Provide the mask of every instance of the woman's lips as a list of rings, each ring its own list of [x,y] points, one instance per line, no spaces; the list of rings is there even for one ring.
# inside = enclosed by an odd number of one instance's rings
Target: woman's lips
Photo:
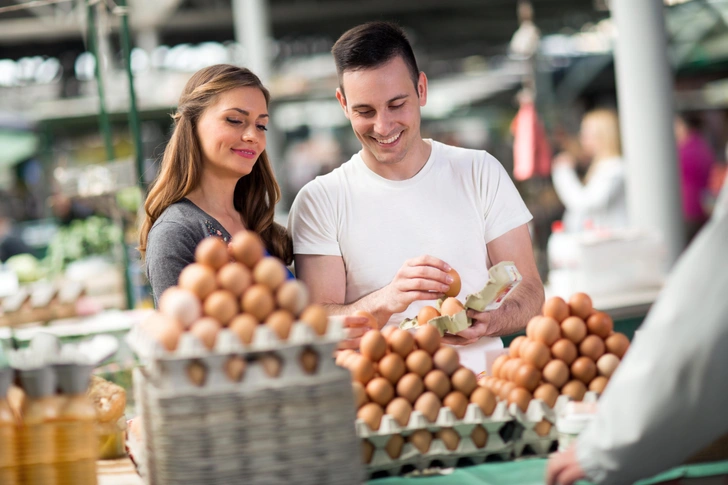
[[[241,149],[231,149],[233,152],[242,157],[248,159],[255,159],[255,158],[257,154],[258,153],[253,150]]]

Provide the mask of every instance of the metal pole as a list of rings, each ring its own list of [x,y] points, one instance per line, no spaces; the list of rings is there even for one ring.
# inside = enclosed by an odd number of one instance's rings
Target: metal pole
[[[634,227],[655,229],[659,231],[667,244],[669,265],[673,264],[684,247],[685,241],[683,226],[678,163],[673,126],[673,76],[667,58],[667,41],[662,0],[612,0],[612,13],[617,29],[615,56],[616,77],[622,139],[627,168],[627,195],[630,223]]]
[[[99,99],[99,116],[100,130],[104,141],[106,152],[106,157],[109,161],[115,159],[115,156],[110,121],[106,110],[105,93],[103,79],[101,72],[101,60],[99,55],[98,42],[97,17],[97,1],[93,0],[87,1],[88,43],[88,47],[95,60],[95,74]]]

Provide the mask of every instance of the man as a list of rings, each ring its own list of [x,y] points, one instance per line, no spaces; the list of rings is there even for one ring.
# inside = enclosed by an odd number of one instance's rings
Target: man
[[[598,414],[570,449],[552,457],[548,464],[547,484],[570,485],[584,477],[597,484],[627,484],[681,464],[690,456],[728,432],[728,415],[725,411],[728,400],[728,380],[725,374],[728,364],[728,261],[725,254],[728,237],[728,183],[723,188],[712,218],[680,259],[625,357],[600,400]]]
[[[468,347],[460,352],[463,364],[478,372],[485,369],[485,349],[503,347],[499,336],[520,331],[543,304],[543,288],[534,261],[527,223],[532,217],[501,164],[488,153],[449,146],[420,137],[420,109],[427,102],[427,77],[418,70],[412,49],[400,27],[378,21],[353,28],[344,34],[332,49],[340,82],[336,95],[363,149],[335,171],[312,181],[301,190],[291,209],[288,228],[293,235],[296,273],[308,286],[315,301],[325,304],[332,315],[350,315],[359,310],[372,313],[381,325],[397,325],[406,317],[414,317],[422,306],[435,304],[436,299],[443,296],[452,280],[447,273],[452,266],[462,278],[461,302],[467,294],[480,290],[486,284],[488,267],[501,261],[514,261],[525,279],[500,310],[486,313],[470,312],[475,324],[458,335],[446,336],[445,342]]]

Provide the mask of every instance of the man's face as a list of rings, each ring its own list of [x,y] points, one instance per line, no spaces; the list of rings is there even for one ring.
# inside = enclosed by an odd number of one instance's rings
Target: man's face
[[[399,56],[377,68],[345,72],[342,77],[343,94],[339,88],[336,95],[347,117],[350,121],[355,134],[362,144],[365,161],[386,164],[395,164],[405,160],[412,147],[421,139],[420,130],[420,107],[425,105],[427,92],[427,80],[424,73],[420,73],[416,90],[406,64]]]

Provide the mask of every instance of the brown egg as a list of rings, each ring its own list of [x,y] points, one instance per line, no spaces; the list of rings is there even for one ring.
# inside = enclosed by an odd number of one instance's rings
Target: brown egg
[[[464,367],[461,367],[452,374],[451,379],[453,389],[462,393],[467,397],[471,397],[470,396],[477,386],[477,380],[475,375],[472,370]]]
[[[352,381],[352,388],[354,396],[355,405],[357,409],[361,408],[365,404],[370,401],[369,400],[364,387],[361,383],[357,381]]]
[[[556,341],[551,348],[551,353],[554,358],[562,361],[569,365],[578,357],[578,351],[576,345],[572,341],[567,338],[563,338]]]
[[[520,357],[520,353],[519,353],[521,345],[529,341],[526,336],[519,336],[514,338],[508,347],[509,351],[509,356],[515,358]]]
[[[445,296],[450,297],[457,297],[461,290],[462,283],[461,282],[461,278],[459,274],[453,269],[449,269],[448,274],[453,278],[453,282],[449,284],[449,288],[447,292],[445,292]]]
[[[371,430],[375,431],[379,429],[384,412],[381,406],[375,403],[371,402],[362,406],[357,413],[357,418],[362,420]]]
[[[447,375],[442,371],[438,369],[433,369],[424,378],[423,382],[426,390],[432,392],[437,395],[438,398],[443,399],[451,390],[451,382]]]
[[[374,377],[366,386],[367,394],[370,400],[384,407],[394,398],[394,389],[391,383],[386,379],[382,377]]]
[[[612,354],[608,353],[601,356],[596,363],[598,374],[605,377],[610,378],[618,366],[620,361],[618,357]]]
[[[401,454],[404,444],[404,438],[400,435],[392,435],[385,447],[385,451],[392,460],[397,459]]]
[[[440,346],[441,338],[438,330],[434,326],[426,325],[417,329],[414,335],[415,340],[418,348],[426,351],[431,355],[435,353]]]
[[[601,376],[597,376],[590,382],[589,386],[589,390],[597,393],[598,394],[602,394],[607,385],[609,381],[608,377]]]
[[[516,368],[520,366],[523,361],[520,357],[518,358],[511,358],[502,365],[499,373],[501,378],[509,381],[511,377]]]
[[[441,440],[445,446],[448,450],[452,451],[456,450],[458,446],[460,441],[460,437],[457,432],[450,428],[443,428],[435,433],[435,438]]]
[[[597,369],[594,361],[587,357],[578,357],[571,366],[571,372],[574,378],[579,380],[585,384],[587,384],[597,375]]]
[[[418,411],[430,422],[435,422],[442,404],[439,398],[433,392],[425,392],[417,398],[414,404],[414,410]]]
[[[605,341],[606,351],[617,356],[618,358],[622,359],[629,347],[630,343],[628,339],[624,334],[620,333],[614,333],[606,338]]]
[[[538,320],[534,327],[532,340],[543,342],[548,348],[555,343],[561,336],[561,329],[558,322],[552,318],[543,316]]]
[[[483,387],[477,387],[472,393],[470,397],[470,401],[477,404],[485,416],[490,416],[494,411],[496,404],[496,395],[490,390]]]
[[[233,235],[230,244],[230,251],[235,259],[239,262],[244,264],[249,268],[253,268],[264,256],[265,247],[263,241],[257,233],[250,231],[242,231]]]
[[[338,350],[340,351],[335,352],[335,361],[336,365],[343,367],[347,367],[346,362],[350,357],[354,355],[358,355],[358,353],[351,349]]]
[[[579,292],[574,294],[569,298],[569,302],[568,304],[571,315],[576,316],[585,321],[593,311],[592,300],[587,294]]]
[[[252,275],[249,269],[241,263],[235,262],[231,262],[224,265],[218,272],[216,276],[218,286],[230,292],[236,297],[240,297],[244,292],[252,283]]]
[[[537,423],[533,428],[537,435],[542,436],[547,436],[550,432],[552,428],[552,423],[544,419]]]
[[[375,372],[372,363],[367,358],[359,355],[355,359],[353,358],[348,367],[352,375],[352,379],[366,385],[374,378]]]
[[[266,319],[265,324],[275,332],[279,339],[283,341],[287,340],[291,330],[295,319],[292,313],[285,310],[276,310],[269,315]]]
[[[561,394],[568,396],[572,399],[576,401],[581,401],[586,393],[586,388],[583,382],[575,379],[568,382],[561,390]]]
[[[361,353],[373,362],[379,362],[385,355],[387,351],[387,344],[386,340],[378,330],[369,330],[361,337],[360,345]]]
[[[231,321],[228,326],[229,329],[235,333],[243,344],[248,345],[252,343],[255,331],[259,324],[256,318],[249,314],[244,313],[236,316]]]
[[[175,319],[166,315],[154,311],[149,317],[145,319],[142,327],[145,333],[149,335],[161,345],[165,349],[172,352],[176,350],[181,336],[184,330],[182,324]]]
[[[267,317],[275,308],[275,304],[273,296],[270,290],[266,285],[256,284],[247,289],[241,300],[241,304],[243,312],[248,313],[255,317],[259,322],[263,322]]]
[[[396,384],[399,379],[405,374],[406,370],[404,359],[398,354],[394,353],[386,354],[379,362],[378,369],[380,375],[388,380],[393,384]]]
[[[538,369],[542,369],[551,358],[550,349],[544,343],[537,341],[531,341],[522,346],[521,351],[521,359],[525,362],[533,365]]]
[[[396,353],[405,358],[414,350],[414,345],[415,341],[412,334],[402,329],[394,329],[386,340],[391,351]]]
[[[463,419],[466,412],[469,401],[467,397],[462,392],[458,391],[452,391],[444,398],[442,402],[444,407],[448,407],[453,413],[457,419]]]
[[[188,378],[192,384],[201,387],[205,384],[207,373],[207,368],[202,362],[197,360],[193,360],[187,367],[186,371]]]
[[[411,444],[423,454],[428,453],[433,437],[432,433],[425,429],[420,429],[413,432],[407,439]]]
[[[231,356],[225,363],[224,367],[227,377],[233,382],[239,382],[242,380],[246,367],[246,360],[239,356]]]
[[[442,315],[452,316],[464,310],[464,306],[460,301],[453,297],[450,297],[445,299],[441,305],[440,311]]]
[[[587,328],[589,333],[600,337],[603,339],[607,338],[613,330],[613,322],[611,317],[607,314],[603,312],[597,312],[588,317],[586,322]]]
[[[394,325],[386,325],[380,330],[383,336],[388,340],[392,332],[399,329],[398,326]]]
[[[431,319],[439,317],[440,315],[439,311],[435,308],[431,306],[425,306],[418,311],[417,320],[419,326],[425,326]]]
[[[517,386],[522,387],[531,392],[536,389],[541,379],[541,373],[533,364],[523,363],[515,370],[513,381]],[[544,374],[550,365],[548,363],[544,368]]]
[[[550,317],[560,323],[568,317],[569,317],[569,308],[566,302],[561,297],[552,297],[545,301],[542,310],[542,314],[545,316]]]
[[[503,385],[507,382],[503,379],[498,378],[493,381],[491,385],[491,389],[494,394],[499,397],[500,395],[500,391]]]
[[[413,409],[411,404],[403,397],[394,398],[387,406],[385,414],[391,415],[400,426],[407,426]]]
[[[197,295],[190,291],[176,286],[171,286],[164,291],[159,299],[159,312],[178,321],[186,328],[202,316],[202,306]]]
[[[277,378],[280,374],[283,365],[281,359],[276,354],[272,353],[261,355],[258,360],[264,371],[266,375],[272,378]]]
[[[566,319],[561,323],[561,331],[563,336],[578,345],[587,335],[587,328],[585,322],[579,317],[574,316]]]
[[[370,442],[366,440],[362,440],[362,461],[364,464],[368,464],[371,462],[375,448]]]
[[[253,270],[253,278],[256,283],[265,285],[272,291],[276,290],[285,282],[288,275],[285,267],[279,259],[271,256],[265,257],[256,264]]]
[[[358,316],[367,318],[367,323],[361,325],[371,329],[378,329],[380,328],[379,324],[377,320],[371,313],[366,311],[358,310],[353,313],[353,316]]]
[[[494,377],[501,378],[502,369],[504,365],[510,358],[508,354],[502,354],[497,357],[493,362],[491,369],[491,372]]]
[[[485,447],[488,438],[488,434],[486,430],[480,425],[476,425],[471,434],[471,439],[476,448],[481,448]]]
[[[306,348],[301,352],[300,359],[301,366],[305,373],[310,374],[315,374],[318,367],[319,357],[318,353],[314,350],[310,348]]]
[[[308,325],[320,336],[325,335],[328,323],[328,316],[324,307],[317,304],[311,304],[300,314],[300,320]]]
[[[433,365],[432,357],[425,350],[419,349],[410,353],[405,360],[405,363],[408,371],[423,377],[432,369]]]
[[[518,387],[516,387],[508,393],[508,400],[509,404],[514,403],[522,412],[526,412],[527,409],[532,397],[531,393],[525,389]]]
[[[569,371],[569,367],[561,360],[556,359],[551,361],[543,368],[543,377],[546,382],[552,384],[557,388],[561,388],[568,381],[570,376]]]
[[[195,251],[195,259],[197,263],[203,264],[217,270],[226,264],[230,260],[226,244],[219,238],[215,237],[205,237],[198,245]]]
[[[214,291],[217,287],[215,271],[211,267],[198,263],[194,263],[185,267],[181,272],[179,276],[178,283],[179,287],[190,291],[196,295],[201,300],[205,299],[208,295]]]
[[[200,341],[208,350],[212,350],[215,345],[216,339],[221,327],[220,323],[212,317],[203,317],[194,323],[190,328],[190,332],[197,337]]]
[[[588,335],[579,345],[579,349],[580,355],[588,357],[593,361],[598,360],[605,352],[605,345],[603,340],[599,337],[595,335]]]
[[[500,398],[504,400],[508,400],[508,397],[512,391],[518,387],[514,382],[507,381],[500,387],[499,396]]]
[[[547,384],[542,384],[534,391],[533,395],[534,399],[539,399],[543,401],[548,407],[553,408],[555,404],[559,394],[559,392],[557,388],[551,384],[545,383]]]
[[[460,364],[459,360],[459,356],[456,350],[451,347],[443,346],[438,349],[433,356],[433,361],[434,367],[443,371],[449,376],[453,374]]]
[[[421,396],[424,390],[424,385],[422,379],[416,374],[411,373],[403,375],[396,385],[396,394],[406,399],[411,403],[415,403],[417,399]]]
[[[536,315],[530,319],[526,327],[526,335],[528,339],[533,339],[533,334],[536,327],[540,321],[541,317],[540,315]]]
[[[226,290],[215,290],[203,301],[203,313],[217,320],[225,327],[233,317],[239,313],[239,308],[237,300],[234,294]]]
[[[276,302],[280,308],[288,311],[295,316],[299,316],[306,308],[309,303],[309,293],[307,287],[302,281],[296,280],[288,280],[279,287],[276,293]]]

